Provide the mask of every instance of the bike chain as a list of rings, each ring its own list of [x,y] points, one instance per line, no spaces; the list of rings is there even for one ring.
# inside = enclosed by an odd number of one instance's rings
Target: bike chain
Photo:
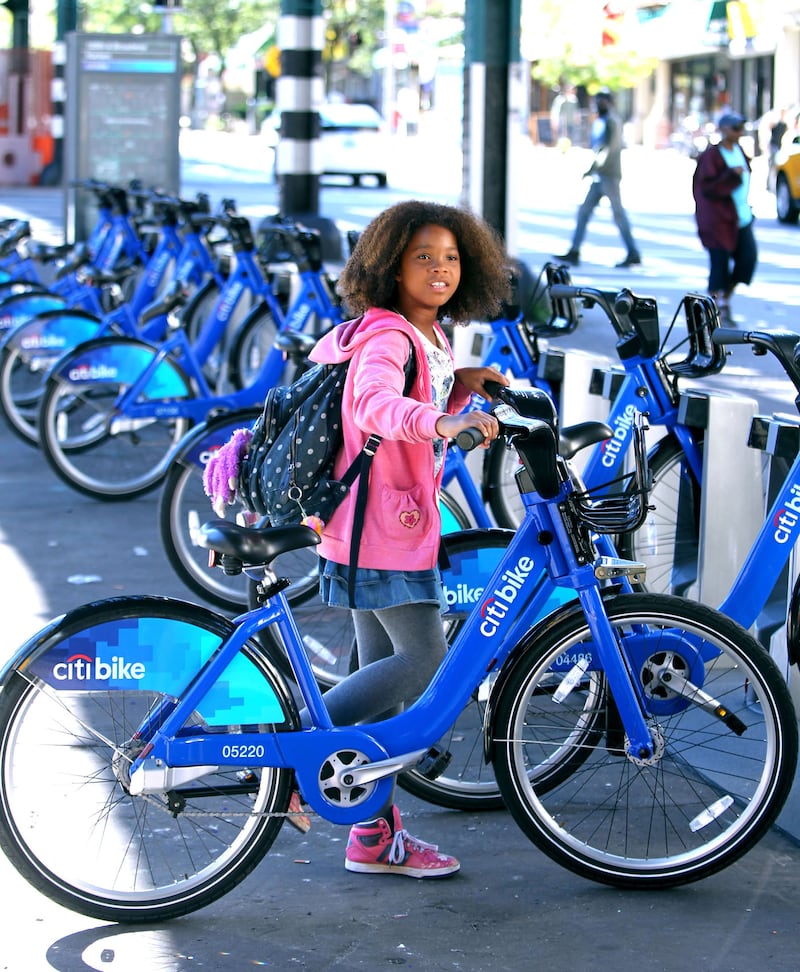
[[[162,802],[149,794],[140,794],[138,798],[158,809],[163,811],[174,817],[181,816],[206,816],[217,817],[221,816],[230,817],[283,818],[309,816],[319,816],[310,807],[301,811],[246,812],[228,811],[219,811],[181,810],[177,812],[170,809],[169,805]]]

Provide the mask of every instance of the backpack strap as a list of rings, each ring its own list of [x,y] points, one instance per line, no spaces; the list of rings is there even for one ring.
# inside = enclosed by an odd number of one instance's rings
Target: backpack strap
[[[368,494],[370,468],[376,452],[383,438],[376,434],[371,434],[354,460],[339,480],[349,488],[359,478],[354,508],[350,550],[350,560],[348,572],[348,599],[351,610],[354,606],[355,590],[355,576],[367,502]],[[410,353],[404,368],[406,379],[403,393],[404,397],[408,396],[416,378],[417,372],[413,342],[409,337]]]

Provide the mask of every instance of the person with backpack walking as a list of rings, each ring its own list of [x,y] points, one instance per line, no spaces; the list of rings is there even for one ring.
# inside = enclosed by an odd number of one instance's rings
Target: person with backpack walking
[[[751,173],[750,160],[738,142],[745,130],[746,118],[740,114],[726,111],[718,121],[721,138],[719,142],[711,145],[699,156],[693,177],[692,186],[699,239],[709,256],[709,270],[708,291],[717,304],[721,321],[725,326],[734,323],[730,305],[733,292],[737,285],[751,283],[757,261],[757,246],[753,230],[753,213],[748,199]]]

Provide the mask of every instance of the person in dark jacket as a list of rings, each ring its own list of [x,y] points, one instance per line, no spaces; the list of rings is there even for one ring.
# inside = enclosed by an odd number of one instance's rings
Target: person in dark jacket
[[[727,112],[719,118],[720,141],[709,146],[699,157],[693,179],[693,193],[696,210],[696,220],[700,241],[709,254],[709,293],[716,301],[723,324],[733,324],[730,306],[732,293],[737,285],[751,283],[757,261],[757,247],[753,230],[753,213],[748,200],[751,170],[750,161],[738,142],[745,129],[745,117],[737,113]]]
[[[555,258],[565,263],[576,266],[580,263],[580,250],[590,218],[603,197],[608,198],[612,211],[612,215],[627,250],[625,258],[615,265],[620,269],[642,264],[641,256],[633,235],[627,213],[622,204],[620,187],[622,174],[621,159],[623,144],[622,122],[613,109],[613,95],[607,88],[602,88],[595,96],[595,106],[597,114],[591,129],[590,145],[594,153],[593,161],[585,176],[591,179],[588,191],[578,210],[576,224],[570,249]]]

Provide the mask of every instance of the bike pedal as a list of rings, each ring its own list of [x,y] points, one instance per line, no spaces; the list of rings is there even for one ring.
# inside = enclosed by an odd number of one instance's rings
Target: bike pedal
[[[452,757],[451,753],[434,746],[419,760],[414,769],[426,779],[433,780],[440,776],[448,766]]]

